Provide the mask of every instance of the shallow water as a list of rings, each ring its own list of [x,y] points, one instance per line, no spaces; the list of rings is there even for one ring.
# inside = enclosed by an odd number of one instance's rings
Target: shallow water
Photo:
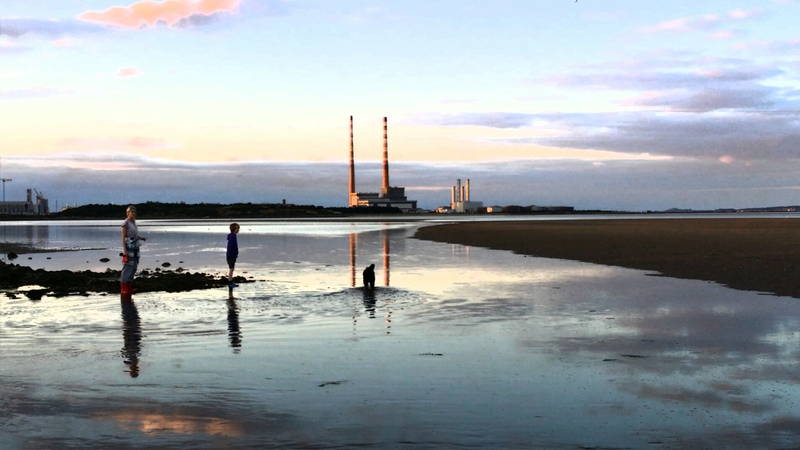
[[[242,222],[237,273],[258,281],[229,290],[141,294],[128,304],[113,296],[47,298],[37,302],[0,296],[0,442],[9,449],[80,448],[539,448],[782,448],[800,443],[799,300],[731,290],[711,283],[656,277],[637,271],[410,239],[419,222],[251,222]],[[7,241],[92,250],[24,255],[15,262],[35,267],[103,270],[118,263],[119,230],[117,221],[62,224],[0,224],[0,235]],[[168,261],[172,267],[223,274],[226,222],[141,222],[140,229],[147,238],[141,267],[153,269]],[[372,294],[360,288],[360,270],[374,262],[378,286]]]

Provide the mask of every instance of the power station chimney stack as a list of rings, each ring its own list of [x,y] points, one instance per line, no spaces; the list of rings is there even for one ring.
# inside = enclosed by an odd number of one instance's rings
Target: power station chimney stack
[[[349,188],[350,197],[349,202],[352,207],[352,196],[355,192],[355,183],[354,160],[354,148],[353,125],[353,117],[351,114],[350,119],[350,165]]]
[[[457,179],[456,196],[456,198],[458,202],[462,202],[463,200],[463,193],[461,185],[461,179]]]
[[[468,202],[470,201],[470,180],[468,179],[466,179],[465,190],[466,191],[464,200]]]
[[[383,138],[384,142],[383,159],[383,179],[382,196],[386,198],[389,194],[389,176],[388,153],[388,137],[387,132],[388,126],[387,122],[387,117],[384,117]]]

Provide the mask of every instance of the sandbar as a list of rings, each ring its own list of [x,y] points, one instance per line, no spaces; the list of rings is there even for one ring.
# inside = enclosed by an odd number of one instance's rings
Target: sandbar
[[[604,219],[462,222],[418,228],[414,237],[418,239],[511,251],[523,255],[571,260],[649,271],[666,277],[711,281],[736,289],[800,298],[800,220],[792,218],[649,218],[645,219]]]

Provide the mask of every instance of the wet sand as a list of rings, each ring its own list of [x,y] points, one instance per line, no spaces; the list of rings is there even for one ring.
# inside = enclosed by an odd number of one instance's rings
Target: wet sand
[[[711,281],[736,289],[800,298],[800,222],[795,219],[712,218],[667,219],[567,220],[511,222],[475,222],[459,223],[419,228],[414,237],[419,239],[512,251],[524,255],[572,260],[657,272],[662,276]]]

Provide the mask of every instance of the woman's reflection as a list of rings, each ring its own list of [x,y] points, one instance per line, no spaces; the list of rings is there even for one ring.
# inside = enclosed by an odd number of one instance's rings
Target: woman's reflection
[[[227,302],[228,310],[228,337],[234,353],[240,353],[242,344],[242,336],[239,324],[238,307],[232,293],[232,288],[229,292],[229,297]]]
[[[128,372],[132,378],[138,377],[139,371],[139,357],[141,349],[141,325],[138,311],[133,301],[129,298],[123,297],[121,301],[121,310],[123,322],[122,332],[124,345],[120,353],[124,359],[124,363],[128,366]]]

